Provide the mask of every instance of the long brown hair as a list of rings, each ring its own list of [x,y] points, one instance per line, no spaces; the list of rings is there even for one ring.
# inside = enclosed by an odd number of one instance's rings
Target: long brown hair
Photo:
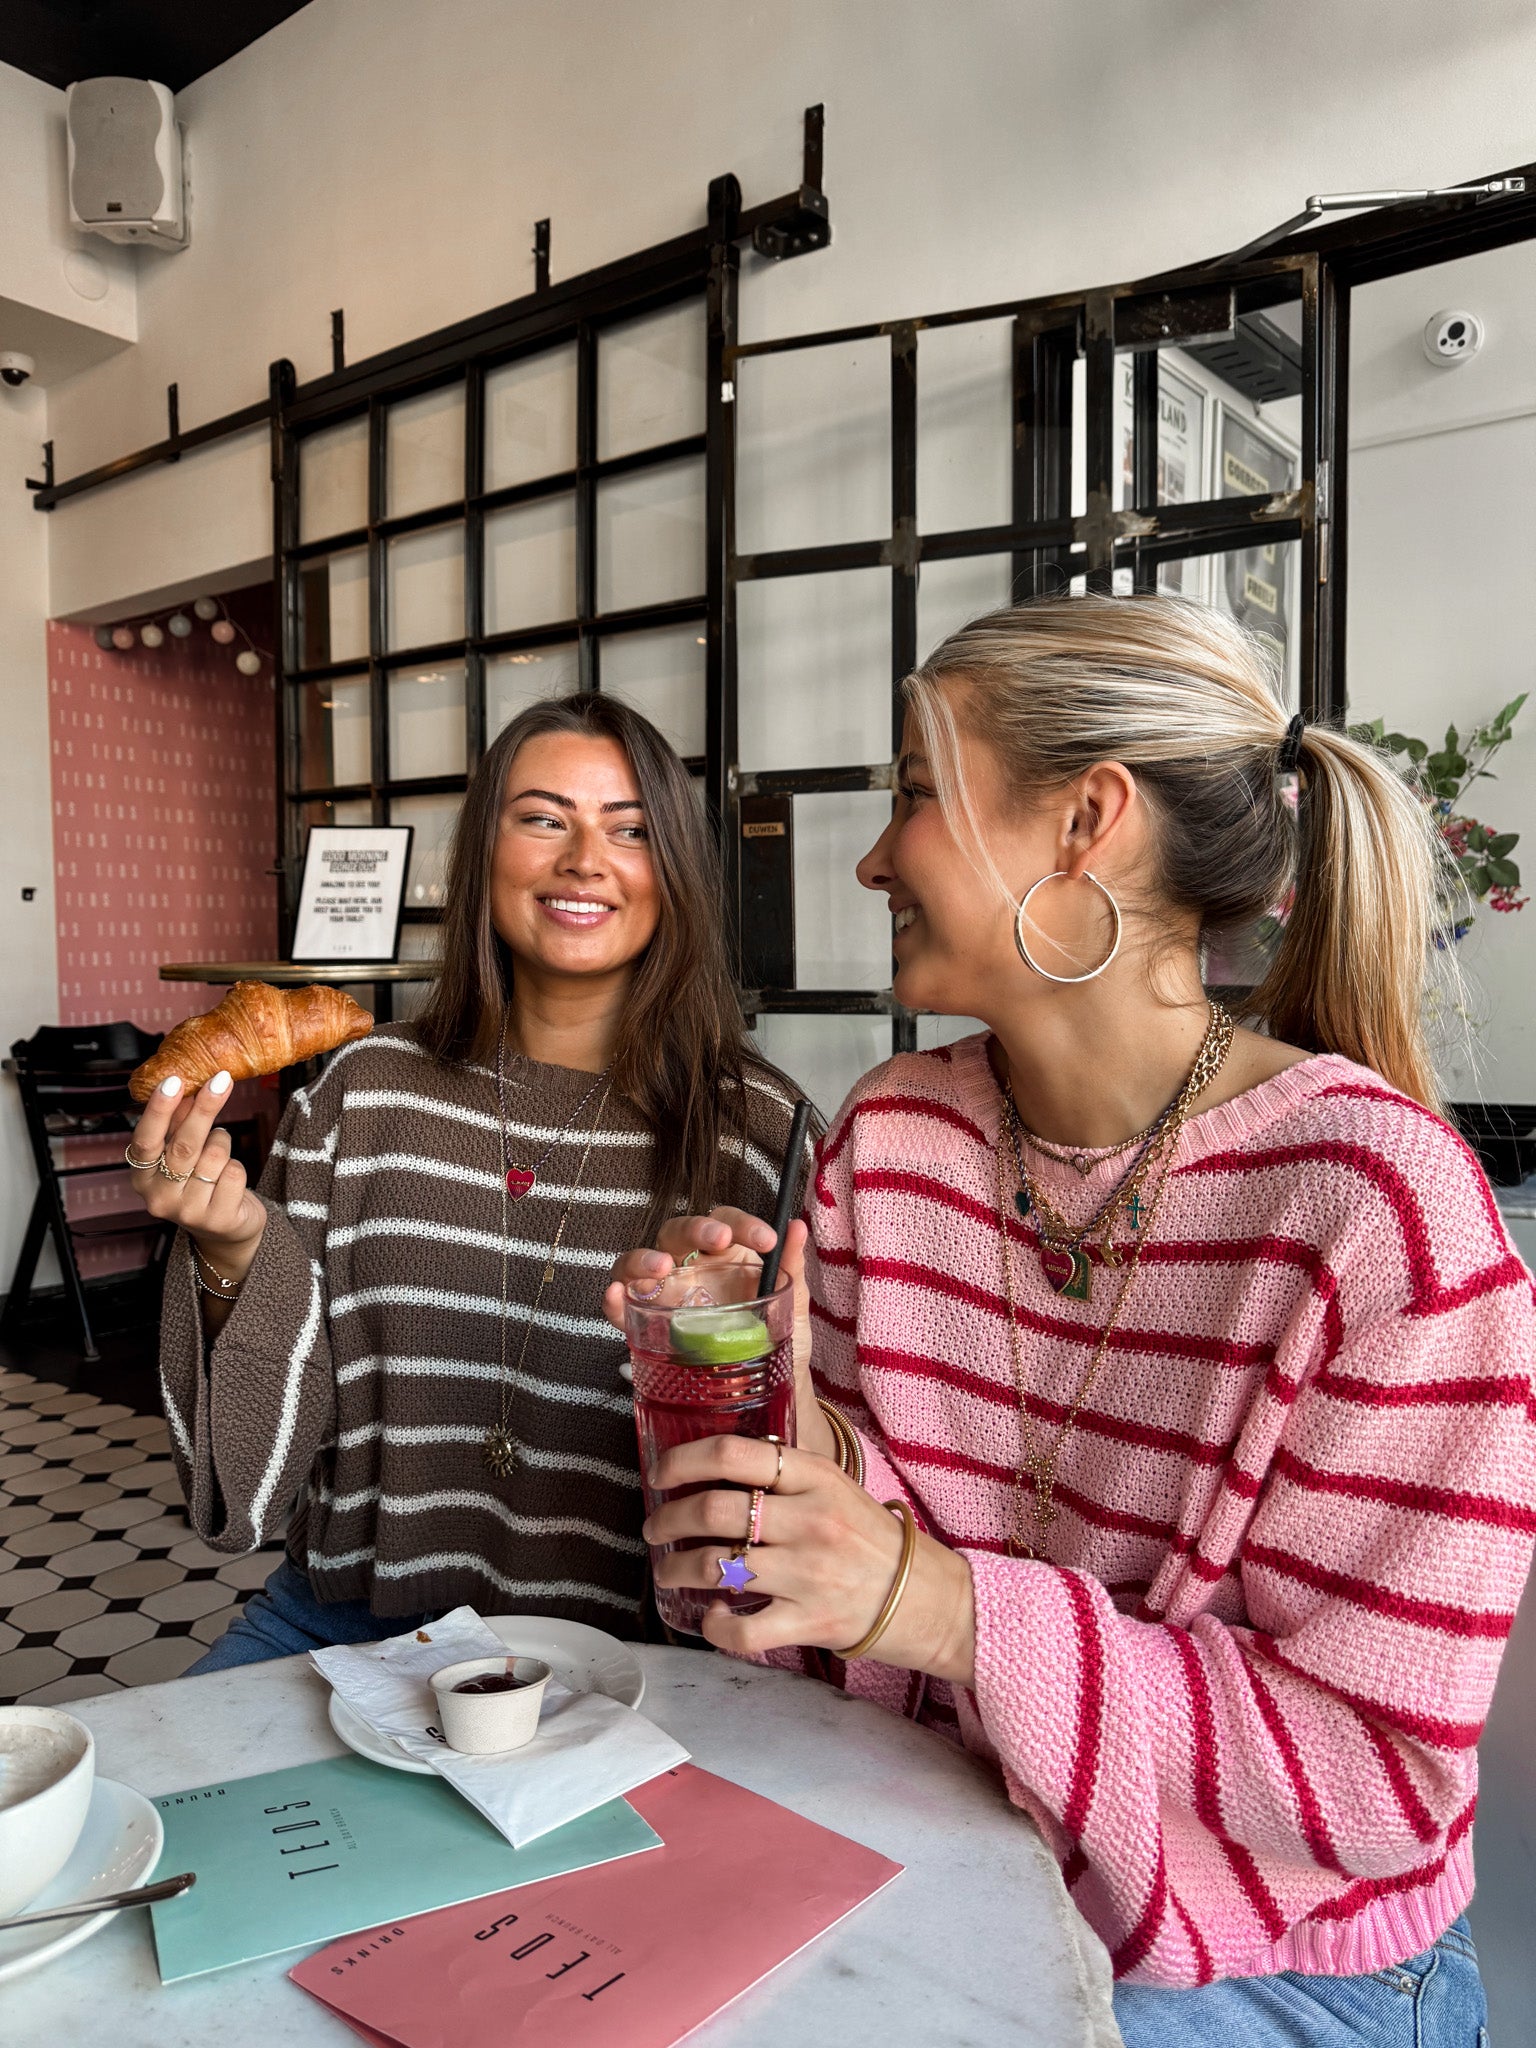
[[[1288,724],[1271,665],[1258,643],[1225,614],[1174,598],[1089,596],[1039,599],[979,618],[947,639],[906,682],[946,815],[988,879],[1004,887],[977,830],[976,810],[959,774],[957,721],[996,751],[1017,795],[1075,780],[1099,760],[1120,760],[1135,773],[1156,819],[1157,892],[1166,903],[1197,912],[1203,937],[1250,923],[1295,892],[1274,964],[1247,1006],[1277,1036],[1310,1050],[1335,1052],[1372,1067],[1401,1091],[1436,1110],[1442,1107],[1425,1025],[1425,998],[1447,858],[1428,810],[1385,755],[1326,725],[1307,726],[1298,743],[1302,788],[1298,817],[1276,768]]]
[[[698,790],[676,753],[649,719],[610,696],[586,693],[536,702],[517,715],[492,743],[471,776],[449,854],[440,976],[415,1028],[422,1045],[442,1061],[486,1063],[494,1058],[512,989],[515,963],[491,918],[491,869],[509,773],[522,744],[552,732],[613,741],[624,751],[640,791],[659,899],[657,930],[635,967],[621,1015],[611,1071],[614,1090],[630,1102],[654,1135],[653,1182],[646,1234],[682,1200],[691,1211],[706,1212],[718,1199],[721,1140],[746,1135],[746,1076],[749,1070],[773,1071],[755,1052],[745,1030],[726,955],[723,879],[714,836]]]

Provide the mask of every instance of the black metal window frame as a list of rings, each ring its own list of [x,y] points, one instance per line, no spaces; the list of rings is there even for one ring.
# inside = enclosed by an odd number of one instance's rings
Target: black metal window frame
[[[903,718],[901,682],[918,660],[918,591],[923,563],[1007,554],[1015,596],[1066,586],[1072,578],[1107,593],[1123,570],[1135,592],[1155,590],[1162,565],[1262,546],[1297,543],[1300,705],[1310,719],[1342,717],[1345,705],[1345,594],[1349,295],[1354,285],[1536,236],[1535,184],[1526,166],[1522,197],[1449,199],[1317,227],[1252,261],[1224,259],[1121,285],[725,346],[721,361],[728,396],[751,360],[885,339],[890,351],[890,525],[887,533],[822,545],[737,554],[734,489],[721,509],[725,555],[721,731],[736,735],[737,591],[745,581],[883,568],[891,578],[891,737],[895,756]],[[1160,351],[1214,344],[1237,333],[1237,322],[1287,303],[1300,305],[1301,483],[1291,491],[1163,504],[1157,498]],[[726,855],[741,911],[743,1002],[749,1014],[889,1015],[893,1052],[916,1048],[917,1021],[887,989],[799,989],[795,973],[794,798],[804,794],[890,789],[894,760],[811,769],[742,771],[733,753],[718,765]],[[946,326],[1012,321],[1012,519],[1009,524],[925,533],[917,525],[919,337]],[[1116,508],[1117,357],[1132,355],[1132,503]],[[1084,513],[1073,515],[1074,368],[1084,360]],[[724,410],[725,478],[735,478],[735,411]]]

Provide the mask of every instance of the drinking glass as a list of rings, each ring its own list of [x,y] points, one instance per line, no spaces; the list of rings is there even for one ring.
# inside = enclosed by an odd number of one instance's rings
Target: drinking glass
[[[794,1444],[793,1284],[785,1277],[766,1299],[756,1296],[761,1273],[755,1266],[677,1267],[650,1298],[626,1289],[625,1323],[631,1358],[642,1477],[647,1514],[669,1499],[730,1484],[722,1481],[657,1490],[649,1483],[649,1470],[665,1451],[687,1442],[723,1435],[742,1435]],[[759,1612],[768,1602],[762,1594],[656,1587],[657,1610],[669,1628],[700,1635],[703,1617],[717,1598],[741,1614]],[[652,1548],[653,1563],[670,1549],[692,1549],[716,1539],[697,1538]],[[745,1533],[747,1488],[743,1492],[743,1529]]]

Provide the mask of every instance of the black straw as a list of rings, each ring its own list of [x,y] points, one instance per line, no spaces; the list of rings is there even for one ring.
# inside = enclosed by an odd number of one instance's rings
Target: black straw
[[[776,1289],[785,1236],[790,1219],[794,1194],[799,1178],[801,1157],[811,1112],[811,1102],[802,1098],[795,1108],[779,1183],[774,1221],[776,1241],[760,1272],[759,1299],[769,1297]]]

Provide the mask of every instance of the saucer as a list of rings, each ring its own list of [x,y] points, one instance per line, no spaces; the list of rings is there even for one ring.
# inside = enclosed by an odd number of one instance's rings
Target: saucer
[[[631,1708],[640,1707],[646,1684],[642,1667],[631,1646],[589,1625],[548,1617],[492,1615],[482,1618],[512,1653],[548,1663],[553,1678],[574,1693],[600,1692]],[[431,1766],[406,1755],[392,1740],[375,1732],[333,1689],[329,1702],[329,1718],[335,1734],[358,1754],[394,1769],[434,1776]]]
[[[96,1777],[83,1830],[71,1856],[56,1877],[23,1911],[38,1911],[128,1889],[148,1881],[161,1852],[164,1831],[157,1810],[139,1792],[113,1780]],[[105,1912],[73,1920],[0,1931],[0,1981],[19,1975],[79,1945],[116,1916]]]

